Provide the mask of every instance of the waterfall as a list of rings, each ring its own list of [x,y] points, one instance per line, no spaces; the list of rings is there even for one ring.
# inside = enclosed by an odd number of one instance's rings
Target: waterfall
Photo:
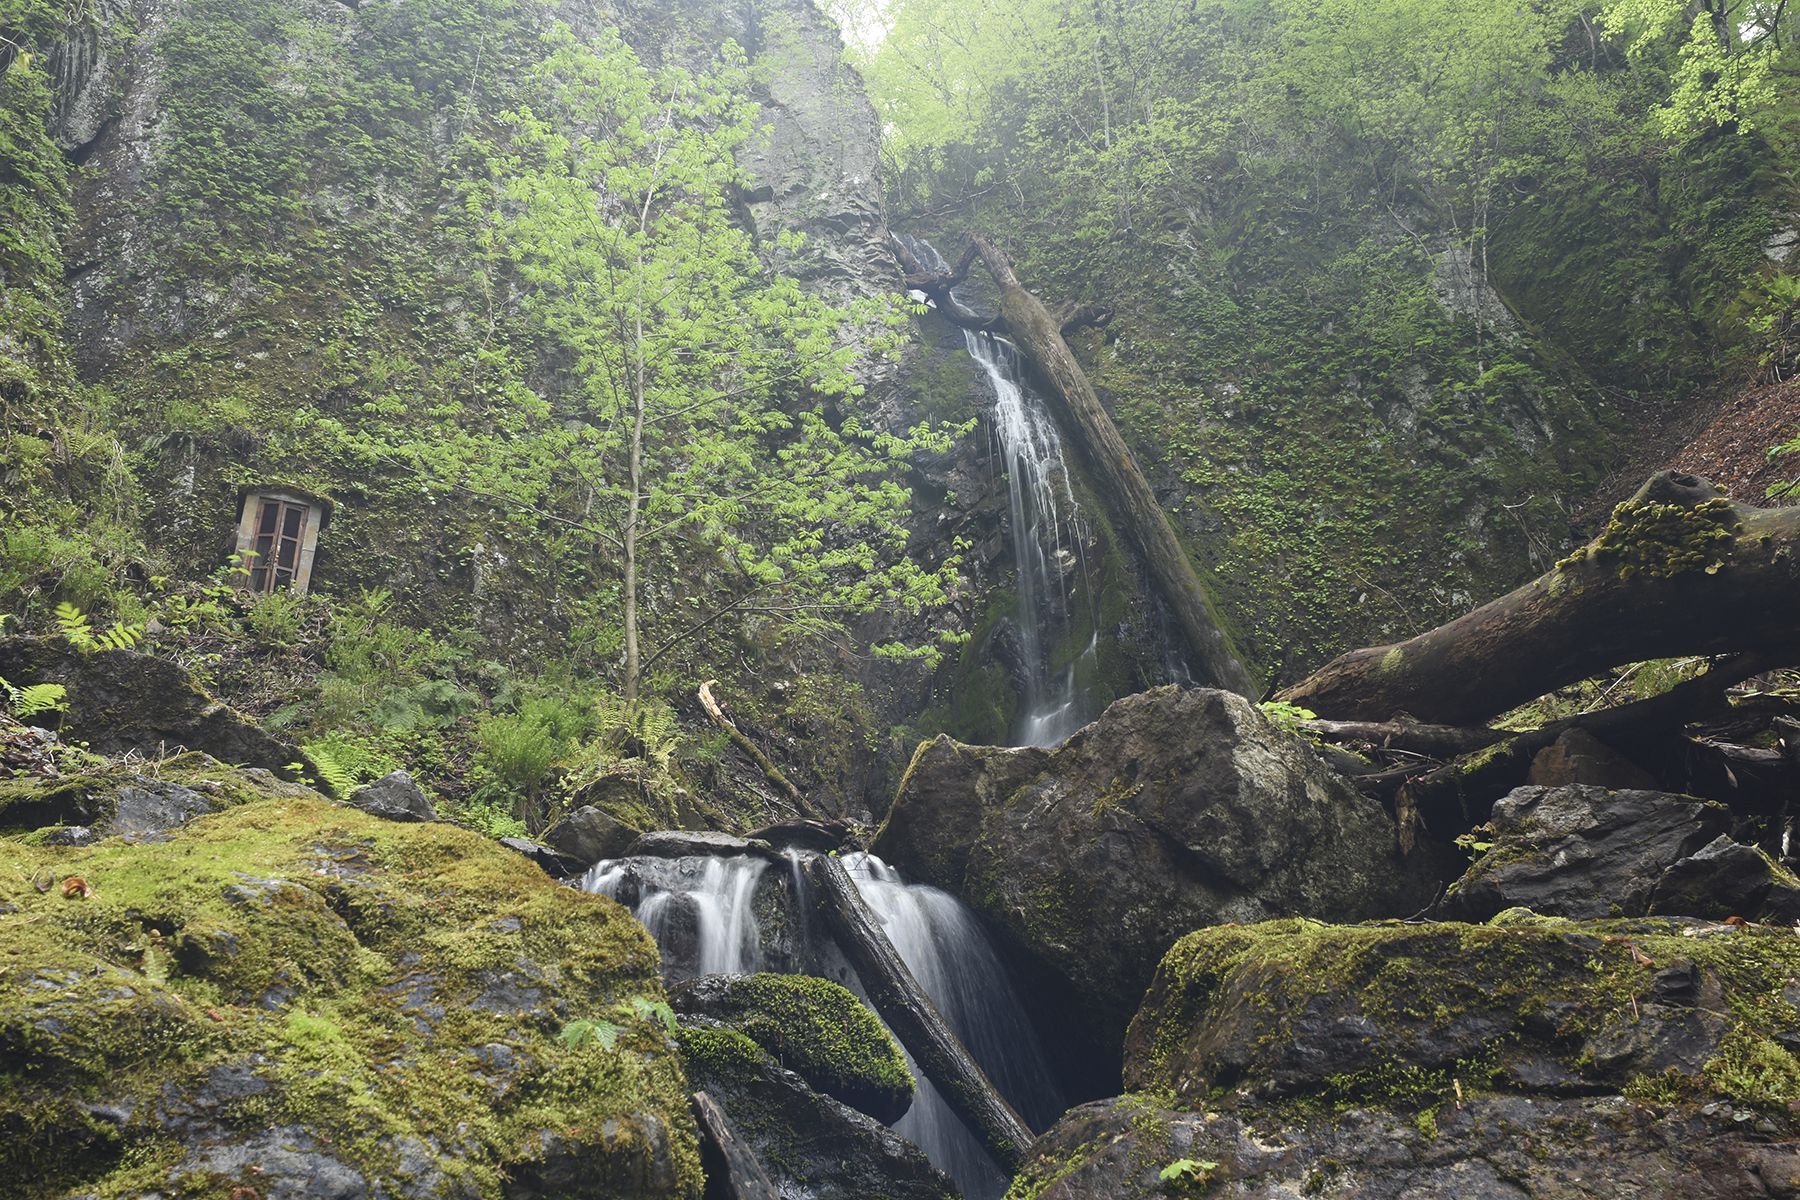
[[[844,856],[843,864],[904,962],[985,1073],[1033,1129],[1046,1129],[1066,1107],[1034,1030],[1026,1020],[1016,991],[972,912],[951,894],[933,887],[907,884],[879,858],[861,853]],[[894,1127],[957,1180],[968,1200],[997,1200],[1007,1189],[1009,1178],[915,1066],[918,1089],[912,1108]]]
[[[790,849],[782,853],[784,870],[769,875],[770,862],[760,857],[627,858],[598,862],[579,882],[583,890],[608,895],[629,907],[659,943],[666,977],[674,981],[708,973],[743,974],[782,967],[837,980],[867,1000],[867,993],[832,941],[815,930],[811,886],[802,868],[807,853]],[[877,857],[853,852],[842,863],[898,953],[982,1069],[1034,1129],[1044,1129],[1062,1113],[1064,1103],[1041,1046],[1005,970],[971,911],[946,891],[907,883]],[[917,1089],[910,1111],[893,1127],[957,1182],[967,1200],[1000,1200],[1010,1180],[908,1056]]]
[[[766,967],[753,901],[758,884],[769,865],[764,858],[747,856],[696,856],[670,859],[638,858],[600,861],[578,883],[582,890],[606,895],[628,906],[653,937],[663,952],[665,975],[675,979],[704,974],[749,974]]]
[[[1066,580],[1073,571],[1086,578],[1080,509],[1074,497],[1060,435],[1043,399],[1026,385],[1021,358],[1012,343],[991,334],[962,329],[965,348],[983,374],[995,398],[993,434],[1007,482],[1011,537],[1017,580],[1023,714],[1014,732],[1017,745],[1055,746],[1093,716],[1080,682],[1081,669],[1090,665],[1098,644],[1092,635],[1081,655],[1058,671],[1050,663],[1056,637],[1071,627]],[[950,266],[929,242],[909,240],[909,246],[924,265],[938,272]]]

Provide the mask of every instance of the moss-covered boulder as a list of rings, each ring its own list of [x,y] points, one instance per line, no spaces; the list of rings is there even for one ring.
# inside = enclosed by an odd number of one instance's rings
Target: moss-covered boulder
[[[803,1077],[812,1087],[889,1125],[901,1118],[911,1106],[915,1085],[897,1042],[875,1016],[854,994],[834,982],[810,976],[764,973],[747,976],[706,975],[675,987],[670,998],[677,1013],[713,1018],[747,1035],[782,1065]]]
[[[1219,1194],[1255,1200],[1309,1196],[1423,1200],[1800,1196],[1800,1145],[1794,1135],[1800,1103],[1800,943],[1791,930],[1665,920],[1574,922],[1512,911],[1487,924],[1332,926],[1298,920],[1202,930],[1182,939],[1165,958],[1128,1039],[1125,1083],[1135,1094],[1075,1109],[1040,1142],[1012,1190],[1014,1200],[1129,1200],[1136,1197]]]
[[[31,840],[49,844],[83,845],[111,836],[155,836],[180,827],[195,818],[256,799],[316,796],[309,789],[282,781],[262,768],[232,768],[203,753],[191,752],[160,762],[131,765],[97,765],[94,769],[53,779],[31,777],[0,779],[0,835],[32,835]]]
[[[243,1194],[264,1197],[697,1197],[702,1189],[695,1135],[651,940],[613,901],[557,886],[527,861],[469,831],[447,824],[394,824],[309,794],[270,794],[195,820],[173,837],[146,843],[114,838],[81,849],[0,840],[0,1169],[20,1197]]]
[[[1303,741],[1272,726],[1252,702],[1226,691],[1163,687],[1118,701],[1053,752],[962,746],[941,737],[920,747],[872,849],[915,880],[953,891],[980,914],[1029,973],[1040,1024],[1072,1047],[1097,1047],[1105,1061],[1086,1073],[1105,1079],[1116,1066],[1118,1046],[1160,958],[1179,937],[1197,927],[1294,913],[1342,921],[1404,915],[1427,904],[1439,879],[1424,853],[1403,860],[1392,820],[1381,807],[1334,776]]]
[[[933,1165],[918,1148],[871,1117],[815,1090],[797,1073],[783,1067],[745,1033],[703,1017],[685,1017],[677,1036],[691,1084],[713,1098],[785,1197],[806,1197],[810,1200],[954,1200],[959,1194],[953,1182]]]
[[[1359,1101],[1430,1100],[1462,1088],[1581,1093],[1646,1090],[1762,1102],[1785,1120],[1788,1101],[1800,1102],[1800,1007],[1800,941],[1791,930],[1653,920],[1577,923],[1513,911],[1488,924],[1329,926],[1302,920],[1198,931],[1181,940],[1164,959],[1128,1036],[1125,1082],[1132,1089],[1169,1089],[1183,1100],[1212,1103],[1240,1093],[1262,1100],[1307,1096]]]

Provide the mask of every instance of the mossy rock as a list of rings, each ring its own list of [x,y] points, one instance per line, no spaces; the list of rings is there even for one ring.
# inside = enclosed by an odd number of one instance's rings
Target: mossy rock
[[[456,825],[390,823],[294,789],[198,818],[173,837],[145,844],[114,838],[85,849],[0,842],[0,1165],[22,1196],[228,1195],[239,1186],[263,1195],[696,1198],[703,1187],[685,1079],[672,1043],[653,942],[613,901],[557,886],[524,859]]]
[[[906,1113],[913,1099],[914,1082],[899,1047],[889,1032],[855,995],[836,983],[817,977],[764,973],[747,976],[705,976],[677,986],[671,1000],[678,1013],[716,1019],[749,1038],[816,1089],[890,1125]]]
[[[309,789],[282,781],[263,768],[232,768],[203,753],[189,752],[161,762],[102,768],[52,780],[37,778],[0,779],[0,836],[36,835],[30,840],[79,844],[114,835],[154,835],[179,827],[193,818],[260,798],[314,796]]]
[[[676,1036],[692,1086],[706,1092],[724,1111],[733,1128],[763,1165],[782,1196],[804,1196],[814,1200],[951,1200],[960,1194],[953,1182],[928,1160],[920,1149],[872,1117],[815,1089],[795,1071],[786,1069],[748,1035],[708,1017],[684,1016]]]
[[[1422,1107],[1481,1090],[1557,1094],[1645,1094],[1697,1103],[1722,1100],[1750,1106],[1786,1127],[1800,1098],[1800,985],[1800,943],[1791,930],[1660,919],[1575,922],[1510,909],[1487,924],[1330,926],[1300,919],[1204,930],[1183,937],[1166,955],[1128,1037],[1124,1082],[1131,1088],[1171,1092],[1185,1103],[1343,1103]]]

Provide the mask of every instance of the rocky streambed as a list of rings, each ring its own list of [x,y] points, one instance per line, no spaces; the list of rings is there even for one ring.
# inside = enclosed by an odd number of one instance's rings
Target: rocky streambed
[[[990,1185],[1016,1199],[1174,1196],[1431,1198],[1800,1196],[1800,936],[1793,926],[1800,883],[1717,807],[1691,798],[1581,784],[1521,789],[1498,805],[1473,862],[1447,848],[1400,854],[1390,814],[1337,779],[1305,744],[1224,692],[1166,689],[1124,700],[1057,749],[993,749],[940,740],[923,745],[872,848],[962,913],[991,949],[951,974],[980,989],[1011,981],[1010,1004],[1042,1048],[1049,1090],[1075,1106],[1041,1113],[1017,1172]],[[0,1022],[0,1166],[17,1196],[452,1197],[950,1197],[966,1188],[901,1134],[930,1085],[810,928],[806,863],[851,854],[855,831],[796,824],[753,838],[668,832],[628,842],[596,812],[580,821],[635,871],[631,904],[741,861],[754,938],[725,975],[670,965],[704,941],[700,916],[669,902],[661,949],[623,905],[551,878],[583,855],[499,844],[444,821],[400,778],[345,800],[204,753],[209,727],[242,744],[244,727],[209,709],[186,755],[90,759],[81,773],[45,773],[47,734],[8,723],[0,739]],[[933,937],[931,920],[903,931],[896,900],[873,907],[890,941]]]

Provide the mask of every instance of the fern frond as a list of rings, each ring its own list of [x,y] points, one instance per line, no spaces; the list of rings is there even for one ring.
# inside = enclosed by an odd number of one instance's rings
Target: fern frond
[[[16,718],[23,720],[49,712],[60,712],[67,710],[66,691],[64,685],[56,683],[42,683],[19,687],[0,676],[0,707],[9,708]]]
[[[93,649],[95,636],[87,617],[79,607],[67,601],[58,603],[54,611],[55,620],[63,637],[79,650]]]

